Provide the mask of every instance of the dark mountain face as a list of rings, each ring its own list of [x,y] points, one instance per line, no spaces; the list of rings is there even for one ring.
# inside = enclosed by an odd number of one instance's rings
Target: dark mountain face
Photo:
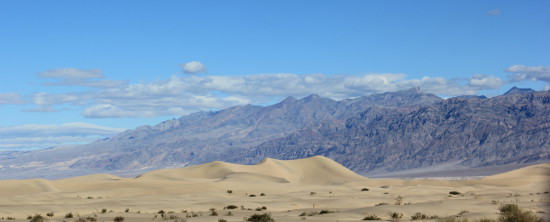
[[[484,100],[470,100],[455,98],[426,106],[386,108],[374,107],[346,120],[343,124],[324,125],[318,129],[305,129],[292,135],[267,142],[259,146],[254,152],[246,154],[244,159],[250,163],[267,156],[282,159],[292,159],[299,156],[322,155],[332,158],[357,172],[386,171],[393,171],[451,163],[463,167],[477,167],[515,163],[546,162],[550,160],[550,91],[530,94],[501,96]]]
[[[327,156],[358,172],[391,171],[451,163],[467,167],[543,161],[549,161],[550,103],[549,92],[506,95],[488,99],[469,99],[455,98],[444,100],[432,94],[423,93],[420,89],[414,88],[406,91],[379,94],[340,101],[330,100],[314,95],[298,100],[290,97],[275,105],[264,107],[251,105],[234,107],[216,112],[201,112],[164,122],[154,126],[145,126],[87,145],[72,147],[63,147],[31,152],[0,155],[0,165],[11,167],[0,167],[0,178],[41,177],[52,178],[104,172],[129,175],[153,169],[194,165],[217,160],[239,163],[256,163],[266,157],[282,159],[292,159],[318,155]]]
[[[509,90],[502,95],[509,95],[524,94],[528,94],[536,92],[535,90],[528,88],[519,88],[514,86]]]

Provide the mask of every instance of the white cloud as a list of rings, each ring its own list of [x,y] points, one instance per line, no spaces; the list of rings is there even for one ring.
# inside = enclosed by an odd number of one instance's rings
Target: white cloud
[[[19,93],[0,93],[0,105],[5,104],[25,104],[27,103]]]
[[[103,90],[94,95],[93,105],[86,107],[83,112],[84,117],[95,118],[120,117],[147,117],[169,115],[181,115],[202,110],[221,109],[236,105],[255,104],[263,104],[289,96],[293,96],[299,98],[314,93],[324,97],[336,99],[342,99],[378,93],[403,90],[413,87],[419,87],[428,92],[448,96],[477,94],[478,90],[497,87],[500,81],[497,77],[476,75],[465,85],[457,80],[451,80],[440,77],[424,77],[420,79],[406,79],[406,75],[390,73],[382,74],[342,75],[331,76],[322,74],[301,75],[285,73],[277,73],[273,74],[264,74],[240,76],[173,76],[168,80],[146,84],[133,84],[118,88]]]
[[[101,138],[117,134],[122,132],[127,129],[105,127],[87,123],[77,122],[58,125],[41,125],[33,124],[14,126],[0,127],[0,148],[15,148],[19,149],[40,148],[45,148],[63,144],[88,143]]]
[[[498,89],[507,82],[503,80],[498,77],[482,74],[476,74],[470,79],[468,84],[473,87],[475,87],[481,89]]]
[[[414,79],[407,79],[407,74],[395,73],[375,73],[352,75],[333,75],[317,74],[301,75],[289,73],[269,73],[263,74],[232,76],[210,76],[188,75],[182,76],[174,75],[166,80],[148,83],[134,84],[126,84],[104,88],[99,88],[83,93],[71,93],[61,94],[39,93],[32,96],[33,102],[38,106],[26,111],[43,112],[59,111],[59,107],[66,109],[80,109],[84,117],[93,118],[149,117],[182,115],[205,110],[217,110],[237,105],[256,104],[268,104],[290,96],[301,98],[313,93],[321,96],[338,100],[384,92],[405,90],[414,87],[421,87],[423,91],[443,96],[470,95],[477,94],[479,90],[498,88],[505,82],[497,77],[486,75],[475,75],[470,79],[448,79],[441,77],[425,77]],[[78,74],[82,79],[95,76],[99,78],[100,72],[91,72],[91,74]],[[68,71],[62,71],[63,75],[59,74],[48,74],[48,76],[71,76]],[[77,77],[70,77],[72,82]]]
[[[532,66],[518,65],[514,65],[509,67],[504,71],[512,73],[514,73],[510,76],[513,81],[521,81],[525,80],[536,81],[543,81],[549,83],[550,83],[550,67],[542,66]]]
[[[47,83],[43,85],[52,86],[81,86],[95,88],[111,88],[120,86],[126,83],[123,81],[101,79],[105,77],[100,69],[92,69],[88,70],[73,68],[63,68],[59,69],[53,69],[43,72],[38,73],[39,77],[59,79],[56,81]]]
[[[184,73],[190,74],[194,74],[203,73],[207,71],[207,69],[205,65],[200,62],[196,61],[193,61],[183,64],[180,65]]]
[[[487,15],[493,16],[497,16],[501,14],[501,10],[499,9],[494,9],[487,11]]]
[[[59,69],[51,69],[44,72],[42,72],[38,73],[39,76],[47,78],[73,79],[86,79],[103,78],[102,71],[99,69],[91,69],[87,70],[74,68],[61,68]]]

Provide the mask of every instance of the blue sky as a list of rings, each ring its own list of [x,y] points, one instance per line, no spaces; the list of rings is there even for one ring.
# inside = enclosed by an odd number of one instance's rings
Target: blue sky
[[[403,90],[417,86],[443,97],[470,94],[496,96],[515,86],[546,90],[550,88],[550,0],[519,1],[381,1],[135,1],[46,1],[2,0],[0,4],[0,123],[0,150],[42,148],[64,144],[85,143],[145,124],[153,125],[164,120],[203,110],[217,110],[236,105],[253,104],[269,105],[290,95],[299,98],[315,93],[325,97],[340,99],[391,91]]]

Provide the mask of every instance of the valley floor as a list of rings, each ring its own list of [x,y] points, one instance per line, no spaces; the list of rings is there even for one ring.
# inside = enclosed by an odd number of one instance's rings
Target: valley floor
[[[172,171],[168,170],[136,178],[122,178],[110,175],[93,175],[53,181],[40,179],[0,181],[0,221],[29,221],[26,216],[40,214],[50,221],[75,221],[80,218],[101,221],[112,221],[119,215],[126,221],[215,221],[222,218],[228,221],[242,221],[254,214],[270,213],[276,221],[360,221],[368,215],[375,215],[386,221],[390,219],[389,212],[402,213],[402,221],[410,221],[412,215],[418,212],[427,216],[466,218],[470,221],[483,218],[497,219],[499,205],[506,203],[513,203],[550,221],[550,164],[531,166],[506,173],[475,180],[402,180],[358,178],[343,170],[337,175],[302,171],[284,178],[257,174],[239,166],[224,163],[207,165],[189,170]],[[291,166],[282,161],[269,163],[294,171]],[[69,212],[74,218],[64,218]],[[226,209],[233,204],[237,209]],[[234,173],[241,168],[244,173]],[[457,190],[456,196],[449,193]],[[282,171],[265,173],[278,174]],[[164,217],[158,211],[164,211]],[[47,213],[54,213],[48,218]],[[320,168],[325,171],[332,169]]]

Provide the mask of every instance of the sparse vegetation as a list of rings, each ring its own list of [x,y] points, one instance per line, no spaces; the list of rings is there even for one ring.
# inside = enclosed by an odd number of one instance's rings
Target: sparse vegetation
[[[118,216],[114,218],[114,222],[120,222],[124,221],[124,217],[120,216]]]
[[[518,207],[518,205],[514,204],[505,204],[499,207],[500,215],[498,219],[499,222],[543,222],[543,218],[529,211],[526,211]]]
[[[416,213],[415,214],[411,216],[411,220],[422,220],[431,219],[435,219],[440,218],[436,215],[428,216],[422,213],[418,212]]]
[[[101,211],[102,214],[106,213],[107,211],[106,207],[105,209],[104,207]]]
[[[334,213],[337,211],[326,210],[322,210],[318,213],[321,214],[325,214]]]
[[[458,191],[450,191],[449,194],[454,195],[459,195],[462,193]]]
[[[314,216],[319,214],[320,213],[316,211],[312,211],[310,212],[303,212],[298,216]]]
[[[364,218],[362,219],[365,220],[382,220],[381,218],[374,214],[370,214],[372,215],[368,215]]]
[[[257,222],[272,222],[276,221],[272,218],[270,213],[265,213],[263,214],[254,214],[247,218],[246,221]]]
[[[65,216],[65,218],[73,218],[73,214],[71,213],[67,213]]]
[[[229,194],[232,194],[234,192],[231,190],[227,190],[228,195]]]
[[[261,193],[260,196],[265,196],[265,193]]]
[[[31,218],[30,221],[31,222],[44,222],[48,221],[47,219],[39,214],[37,214]]]
[[[390,217],[392,222],[393,221],[398,221],[402,218],[403,214],[401,213],[393,212],[389,212],[388,214]]]
[[[218,213],[217,213],[215,208],[210,208],[209,212],[210,210],[210,216],[218,216]]]
[[[53,217],[54,216],[54,212],[50,212],[46,214],[48,217]]]
[[[401,205],[403,202],[403,197],[399,195],[397,196],[395,200],[396,200],[395,205]]]
[[[369,191],[369,189],[367,188],[362,188],[361,191]]]
[[[225,209],[235,209],[239,208],[235,205],[229,205],[225,207],[223,208]]]

